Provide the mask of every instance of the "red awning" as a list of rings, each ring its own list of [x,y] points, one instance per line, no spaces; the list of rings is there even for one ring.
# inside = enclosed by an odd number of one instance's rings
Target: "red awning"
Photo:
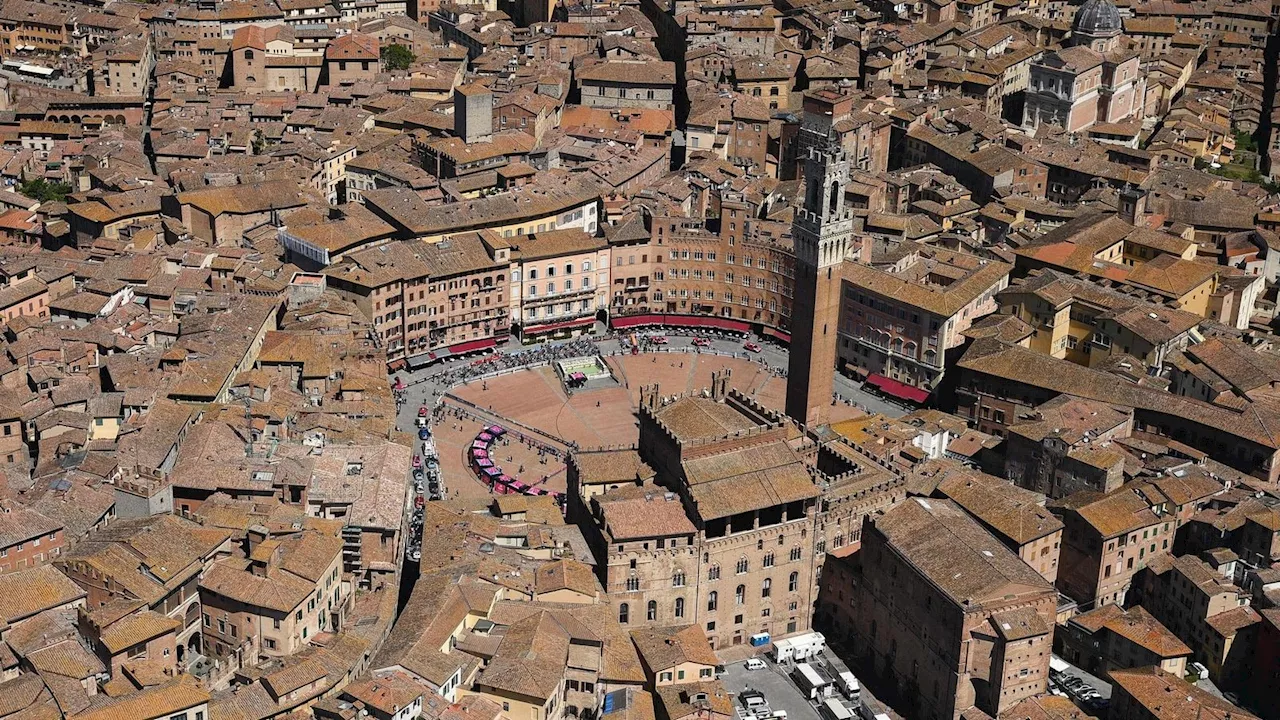
[[[684,319],[692,321],[693,326],[715,328],[733,332],[750,333],[750,326],[747,322],[721,317],[708,316],[706,317],[693,316]]]
[[[773,337],[785,343],[789,344],[791,341],[791,337],[789,333],[767,326],[763,328],[763,334]]]
[[[612,317],[609,322],[613,328],[626,328],[647,325],[663,324],[661,316],[646,313],[640,314]]]
[[[449,347],[450,354],[461,354],[491,348],[496,346],[496,340],[492,338],[485,338],[456,344]]]
[[[585,317],[572,320],[533,327],[526,327],[522,330],[525,335],[537,334],[592,325],[595,321],[595,317]]]
[[[615,328],[626,328],[647,325],[663,325],[672,327],[713,328],[734,332],[747,333],[751,330],[749,323],[729,318],[710,316],[663,314],[651,313],[617,317],[611,319],[611,325]]]
[[[917,403],[924,403],[930,395],[929,391],[905,384],[893,379],[877,374],[870,374],[867,378],[866,382],[881,389],[884,393]]]

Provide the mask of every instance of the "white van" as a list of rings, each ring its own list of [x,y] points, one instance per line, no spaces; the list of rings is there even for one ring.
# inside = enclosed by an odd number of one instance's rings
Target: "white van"
[[[745,668],[752,671],[766,668],[765,662],[757,658],[749,658],[745,664]]]
[[[748,694],[744,693],[741,697],[742,704],[748,711],[753,713],[768,706],[767,700],[760,693]]]
[[[843,695],[850,700],[855,701],[860,700],[860,684],[854,675],[850,672],[846,671],[840,673],[837,679],[837,683]]]

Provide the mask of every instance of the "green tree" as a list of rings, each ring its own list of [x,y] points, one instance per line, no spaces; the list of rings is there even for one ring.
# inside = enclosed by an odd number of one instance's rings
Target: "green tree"
[[[58,182],[49,182],[42,178],[37,178],[32,180],[21,183],[18,188],[20,193],[42,202],[64,202],[73,189],[69,185]]]
[[[1256,143],[1252,135],[1243,131],[1238,130],[1233,134],[1236,142],[1236,151],[1256,152],[1257,148]]]
[[[398,44],[391,44],[381,49],[381,59],[385,70],[391,71],[402,70],[407,70],[412,64],[416,58],[408,47]]]

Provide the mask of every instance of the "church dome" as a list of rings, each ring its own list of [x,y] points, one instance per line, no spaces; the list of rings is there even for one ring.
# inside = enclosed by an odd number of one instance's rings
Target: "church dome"
[[[1074,33],[1092,36],[1106,36],[1120,34],[1123,30],[1123,24],[1118,10],[1112,0],[1086,0],[1075,15],[1072,28]]]

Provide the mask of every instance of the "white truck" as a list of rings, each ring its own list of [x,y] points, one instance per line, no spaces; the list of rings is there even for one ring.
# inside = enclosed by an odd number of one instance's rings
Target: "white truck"
[[[801,662],[822,653],[826,646],[824,636],[818,632],[810,632],[774,641],[770,652],[777,663],[791,662]]]
[[[836,680],[839,687],[843,695],[849,700],[855,702],[860,701],[860,686],[859,682],[851,672],[845,671],[840,673]]]
[[[828,697],[832,694],[833,681],[828,677],[818,667],[805,663],[798,663],[791,674],[801,692],[809,701],[819,701]]]

